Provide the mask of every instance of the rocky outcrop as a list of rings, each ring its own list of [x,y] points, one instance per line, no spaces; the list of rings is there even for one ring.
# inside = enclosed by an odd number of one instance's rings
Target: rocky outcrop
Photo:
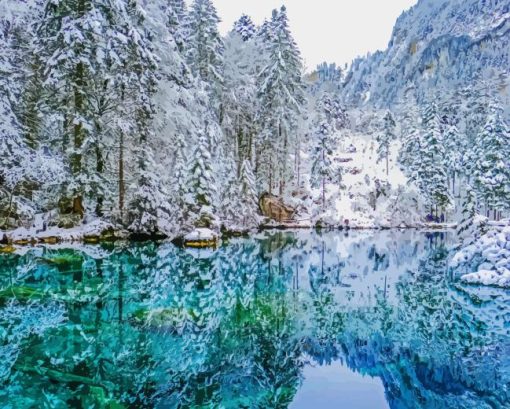
[[[261,211],[264,216],[270,219],[281,223],[284,222],[293,222],[297,210],[285,204],[282,199],[276,196],[266,193],[261,196],[259,202],[259,206]]]
[[[185,247],[201,249],[202,248],[215,248],[219,245],[218,235],[210,229],[202,228],[198,228],[193,231],[185,236],[182,241]]]

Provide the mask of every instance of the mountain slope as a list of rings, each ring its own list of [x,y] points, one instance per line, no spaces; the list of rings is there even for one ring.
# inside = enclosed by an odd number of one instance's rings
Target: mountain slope
[[[381,107],[390,106],[399,101],[409,86],[415,85],[418,98],[423,98],[429,89],[450,89],[468,84],[476,78],[491,80],[496,83],[501,93],[508,99],[508,74],[510,70],[510,2],[506,0],[419,0],[417,4],[398,18],[387,50],[377,52],[364,58],[359,58],[354,61],[345,82],[344,95],[347,101],[354,104],[367,103]]]

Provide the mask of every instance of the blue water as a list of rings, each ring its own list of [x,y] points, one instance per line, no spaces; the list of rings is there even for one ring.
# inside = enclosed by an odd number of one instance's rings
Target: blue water
[[[183,250],[168,243],[118,244],[107,246],[73,246],[25,248],[18,254],[0,256],[0,407],[11,408],[344,408],[352,409],[405,408],[510,408],[510,293],[501,289],[466,287],[454,281],[448,267],[452,244],[449,234],[428,234],[414,231],[342,232],[304,232],[263,233],[251,238],[231,240],[215,251]]]

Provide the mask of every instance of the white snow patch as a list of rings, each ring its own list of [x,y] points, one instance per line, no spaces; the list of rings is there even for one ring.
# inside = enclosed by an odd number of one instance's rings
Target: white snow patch
[[[205,228],[198,228],[196,229],[185,236],[184,239],[185,242],[202,241],[212,241],[217,239],[219,237],[212,230]]]
[[[503,226],[494,224],[493,229],[472,244],[462,249],[455,255],[450,264],[452,268],[462,272],[461,281],[470,284],[478,284],[510,288],[510,223]]]

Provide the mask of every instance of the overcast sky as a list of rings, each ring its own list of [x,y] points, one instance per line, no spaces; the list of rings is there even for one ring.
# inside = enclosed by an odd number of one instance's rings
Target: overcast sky
[[[257,24],[270,17],[272,9],[278,8],[283,4],[287,6],[292,31],[299,46],[308,69],[312,69],[322,61],[335,62],[341,65],[351,62],[356,56],[386,48],[396,19],[402,12],[415,4],[418,0],[263,0],[213,0],[222,19],[221,30],[224,34],[231,29],[233,23],[243,13],[250,15]]]

